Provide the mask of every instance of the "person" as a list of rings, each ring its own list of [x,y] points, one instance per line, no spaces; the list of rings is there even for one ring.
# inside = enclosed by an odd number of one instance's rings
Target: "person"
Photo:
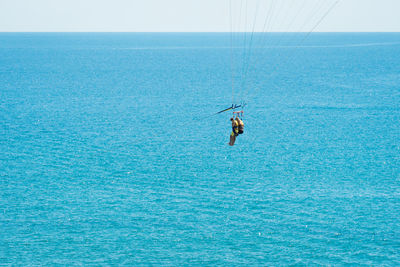
[[[237,121],[232,117],[230,120],[231,120],[232,124],[232,132],[230,136],[230,140],[229,145],[232,146],[234,145],[235,141],[239,131],[238,128],[239,126]]]
[[[238,117],[236,117],[236,120],[238,124],[238,134],[243,134],[244,130],[244,124],[242,120]]]

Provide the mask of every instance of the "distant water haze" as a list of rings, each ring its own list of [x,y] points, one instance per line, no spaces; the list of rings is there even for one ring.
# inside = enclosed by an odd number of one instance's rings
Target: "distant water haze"
[[[232,30],[232,17],[234,22],[234,30],[253,31],[253,21],[257,22],[256,31],[276,31],[285,32],[308,31],[325,13],[334,4],[334,8],[314,30],[320,32],[400,32],[400,20],[398,14],[400,7],[400,1],[396,0],[302,0],[223,0],[219,1],[211,0],[149,0],[143,1],[117,0],[113,1],[101,0],[61,0],[57,1],[47,0],[1,0],[0,5],[0,31],[11,32],[15,31],[20,32],[66,32],[178,32],[228,32]],[[267,17],[269,22],[267,29],[263,28],[264,22]],[[307,27],[302,27],[305,22]]]

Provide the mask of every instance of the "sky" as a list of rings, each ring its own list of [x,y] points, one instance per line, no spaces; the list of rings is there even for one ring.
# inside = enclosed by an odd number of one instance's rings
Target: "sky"
[[[166,0],[0,0],[0,32],[7,32],[211,32],[252,31],[253,25],[255,31],[311,31],[315,26],[314,32],[400,32],[400,0],[340,0],[335,6],[336,0]]]

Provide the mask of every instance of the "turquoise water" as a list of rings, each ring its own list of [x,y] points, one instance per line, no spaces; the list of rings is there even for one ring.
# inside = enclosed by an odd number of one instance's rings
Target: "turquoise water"
[[[255,67],[250,69],[244,89],[239,87],[237,72],[234,98],[245,103],[245,134],[239,137],[234,147],[228,147],[230,129],[229,114],[209,115],[232,104],[229,38],[227,34],[22,34],[2,33],[0,37],[0,264],[13,265],[93,264],[98,265],[269,265],[310,264],[333,265],[351,264],[380,265],[400,265],[400,34],[312,34],[299,48],[288,38],[275,34],[266,49],[254,48]],[[234,55],[239,55],[240,47],[234,47]]]

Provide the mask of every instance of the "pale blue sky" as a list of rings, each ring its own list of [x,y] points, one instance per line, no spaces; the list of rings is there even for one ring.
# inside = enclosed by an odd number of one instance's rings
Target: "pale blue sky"
[[[168,31],[183,32],[196,32],[200,31],[211,32],[230,31],[229,0],[85,0],[0,0],[0,31],[6,32],[21,31],[69,31],[78,32],[82,31],[109,32],[117,31],[140,32],[164,32]],[[314,31],[400,31],[400,0],[341,0],[323,21]],[[260,11],[256,25],[256,29],[262,30],[263,22],[268,13],[268,8],[274,4],[272,21],[268,26],[268,31],[309,31],[336,0],[260,0]],[[240,0],[231,0],[234,19],[238,25],[245,25],[244,20],[245,16],[242,15],[242,24],[239,20]],[[259,0],[248,0],[248,20],[254,18],[256,4]],[[317,14],[314,18],[308,20],[309,14]],[[244,30],[237,25],[235,30]],[[289,18],[295,18],[292,23]],[[252,25],[249,21],[246,25]]]

